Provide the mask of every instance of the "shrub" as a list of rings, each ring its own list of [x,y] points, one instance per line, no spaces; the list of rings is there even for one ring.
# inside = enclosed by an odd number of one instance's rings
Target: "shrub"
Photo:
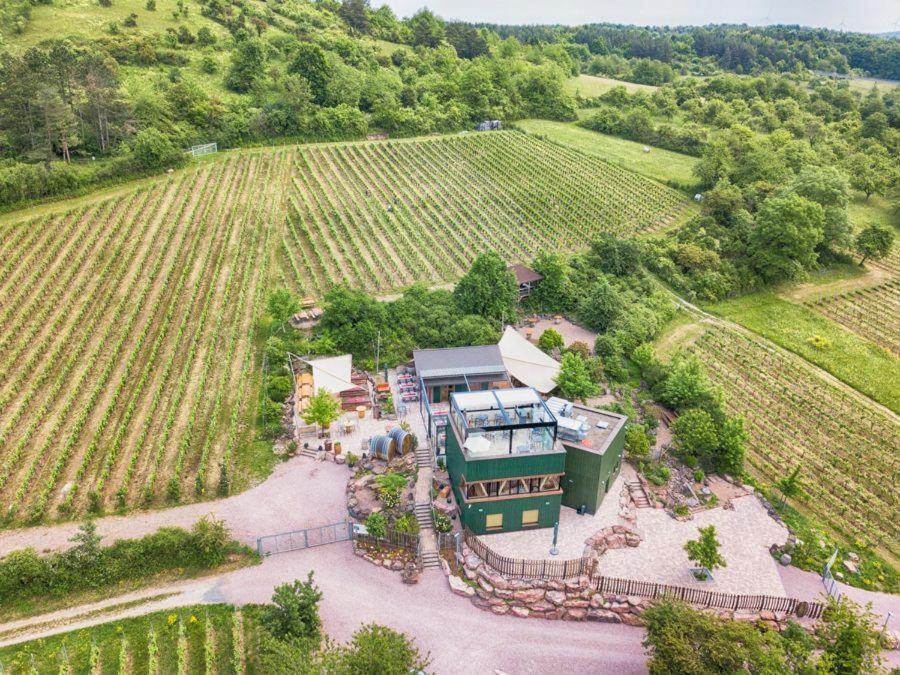
[[[417,534],[419,531],[419,524],[413,513],[406,513],[396,518],[394,522],[393,527],[394,531],[406,534]]]
[[[283,403],[293,391],[293,384],[290,377],[282,375],[268,377],[266,384],[266,388],[267,396],[273,401],[279,403]]]
[[[266,606],[261,618],[263,624],[273,636],[281,640],[300,639],[313,639],[318,640],[321,636],[321,621],[318,611],[318,604],[323,594],[313,582],[314,574],[310,571],[306,581],[299,580],[276,587],[272,599],[272,605]]]
[[[354,635],[349,645],[340,654],[341,666],[336,671],[352,674],[381,673],[387,675],[424,672],[430,663],[428,657],[422,655],[411,640],[404,634],[383,626],[368,624],[359,629]]]
[[[564,341],[562,335],[557,331],[551,328],[544,331],[539,338],[537,344],[540,349],[546,353],[550,353],[557,349],[561,350],[564,346]]]
[[[387,518],[383,512],[377,512],[369,515],[365,522],[365,526],[368,532],[372,537],[379,538],[384,538],[387,533]]]
[[[108,547],[103,547],[92,523],[86,523],[72,540],[77,544],[69,550],[40,558],[32,549],[15,551],[0,559],[0,608],[6,603],[48,597],[59,597],[96,588],[104,588],[125,581],[141,579],[164,571],[176,569],[198,570],[210,568],[222,563],[229,553],[244,550],[230,538],[229,532],[222,522],[204,518],[197,522],[190,531],[173,527],[162,528],[141,538],[118,540]]]
[[[643,425],[637,424],[629,424],[625,433],[625,442],[624,447],[627,458],[632,461],[638,461],[648,459],[650,455],[650,443]]]
[[[375,481],[380,497],[386,508],[391,509],[395,508],[399,506],[402,492],[407,486],[407,480],[404,475],[394,472],[389,472],[377,477]]]
[[[807,339],[807,343],[813,347],[817,349],[822,350],[828,349],[832,346],[832,342],[827,338],[820,335],[814,335]]]
[[[445,533],[449,533],[452,529],[452,521],[449,516],[442,512],[437,512],[434,518],[435,528],[438,532]]]
[[[348,452],[346,455],[346,461],[347,465],[351,468],[355,466],[359,459],[359,458],[356,454],[352,452]]]
[[[153,127],[138,132],[132,142],[132,153],[136,162],[141,169],[160,169],[177,163],[180,158],[180,153],[175,147],[169,138]]]

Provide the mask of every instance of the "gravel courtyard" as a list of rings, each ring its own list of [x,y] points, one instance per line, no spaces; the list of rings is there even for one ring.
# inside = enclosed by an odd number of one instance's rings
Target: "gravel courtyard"
[[[754,495],[733,499],[734,510],[727,510],[720,507],[697,513],[692,521],[678,522],[661,509],[638,509],[635,530],[643,537],[639,547],[609,550],[600,558],[600,573],[607,576],[644,580],[674,585],[693,586],[731,593],[785,595],[777,563],[767,551],[772,543],[784,544],[788,535],[787,529],[770,518]],[[630,525],[618,517],[618,495],[624,483],[624,471],[616,480],[597,514],[593,516],[578,516],[575,510],[563,507],[560,514],[559,553],[556,559],[571,559],[583,556],[586,538],[609,525]],[[685,542],[698,536],[698,528],[715,525],[727,567],[715,571],[713,582],[697,582],[689,572],[691,565],[683,548]],[[498,534],[481,537],[497,553],[513,557],[531,559],[551,559],[549,552],[552,541],[552,529]]]

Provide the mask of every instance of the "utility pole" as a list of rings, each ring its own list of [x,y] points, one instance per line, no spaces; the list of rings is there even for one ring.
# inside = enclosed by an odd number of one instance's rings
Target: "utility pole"
[[[378,330],[377,335],[376,347],[375,354],[375,373],[377,374],[379,370],[380,348],[380,330]]]

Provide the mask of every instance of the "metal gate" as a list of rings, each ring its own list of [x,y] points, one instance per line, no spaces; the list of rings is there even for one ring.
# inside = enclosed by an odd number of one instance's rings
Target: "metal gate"
[[[837,547],[824,567],[823,571],[822,580],[828,595],[836,599],[840,599],[840,590],[831,572],[832,567],[836,560],[838,553]]]
[[[317,546],[350,540],[352,536],[352,523],[344,521],[336,523],[294,531],[260,537],[257,540],[257,550],[259,554],[267,556],[272,554],[304,549]]]

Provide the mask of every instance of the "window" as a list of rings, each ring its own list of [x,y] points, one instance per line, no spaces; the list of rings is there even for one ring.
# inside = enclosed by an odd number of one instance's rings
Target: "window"
[[[487,530],[500,529],[503,525],[503,514],[487,514],[486,516],[485,525]]]
[[[532,510],[527,510],[522,512],[522,527],[537,525],[539,520],[539,509],[534,509]]]

